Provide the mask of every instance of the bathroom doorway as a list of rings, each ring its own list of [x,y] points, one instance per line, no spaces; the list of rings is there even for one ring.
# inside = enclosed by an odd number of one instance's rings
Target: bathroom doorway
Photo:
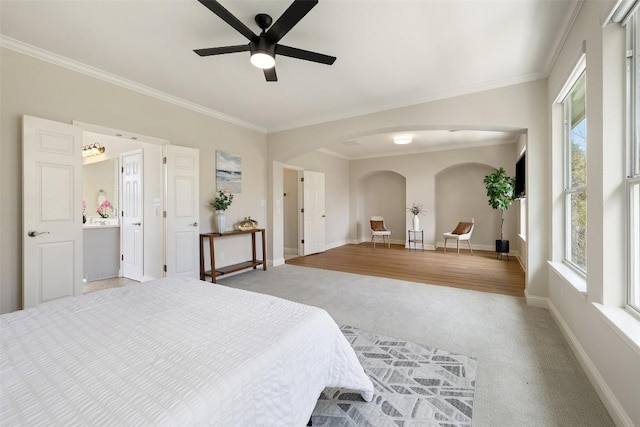
[[[23,307],[27,308],[61,297],[82,295],[83,291],[84,261],[90,260],[100,264],[105,256],[105,241],[101,237],[96,238],[95,253],[87,256],[83,253],[84,234],[90,232],[107,232],[109,228],[120,228],[121,192],[118,186],[118,203],[114,204],[104,188],[97,189],[95,206],[89,206],[83,198],[82,181],[84,149],[98,152],[92,162],[98,163],[98,156],[115,156],[118,152],[116,145],[125,145],[127,152],[132,149],[131,140],[138,142],[143,154],[143,179],[146,184],[141,192],[143,200],[142,225],[145,231],[143,240],[143,281],[169,276],[199,277],[198,241],[199,224],[199,150],[187,147],[169,146],[168,141],[137,135],[125,135],[117,131],[75,121],[71,124],[30,116],[23,114],[23,186],[24,204],[38,209],[23,209],[22,228],[23,236]],[[115,238],[113,252],[122,256],[120,239]],[[87,217],[94,208],[99,219],[91,220]],[[188,188],[188,198],[181,193]]]
[[[85,200],[87,217],[83,229],[83,278],[87,282],[117,277],[123,277],[139,281],[144,281],[164,276],[164,240],[163,147],[169,142],[137,135],[129,135],[123,132],[100,128],[92,125],[73,123],[83,128],[83,143],[87,146],[99,145],[103,150],[99,155],[85,157],[83,164],[83,200]],[[94,167],[102,171],[102,183],[86,186],[86,183],[96,182],[95,178],[85,178],[85,169],[91,171]],[[97,196],[100,189],[104,190],[102,197],[107,199],[109,208],[100,214]],[[106,176],[110,170],[114,174]],[[99,166],[104,163],[110,166]]]

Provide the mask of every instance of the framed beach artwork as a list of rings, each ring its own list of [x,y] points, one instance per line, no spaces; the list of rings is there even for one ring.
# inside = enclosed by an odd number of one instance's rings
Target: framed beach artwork
[[[216,183],[218,191],[224,191],[230,193],[242,193],[242,179],[241,156],[224,151],[216,150]]]

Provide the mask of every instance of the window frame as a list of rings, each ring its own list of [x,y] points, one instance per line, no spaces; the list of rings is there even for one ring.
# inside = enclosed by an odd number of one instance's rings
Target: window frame
[[[626,78],[627,86],[626,132],[627,146],[626,201],[627,229],[627,295],[626,306],[635,316],[640,316],[640,267],[637,262],[640,257],[640,200],[640,138],[638,134],[640,130],[639,115],[640,92],[638,87],[640,78],[640,59],[638,55],[640,51],[640,17],[637,8],[627,22],[627,47],[626,52],[627,74]]]
[[[573,246],[572,233],[572,221],[571,200],[574,195],[584,193],[586,201],[587,191],[586,175],[584,184],[575,185],[572,181],[571,155],[572,143],[571,135],[572,131],[572,124],[571,95],[580,81],[584,78],[585,96],[585,120],[587,119],[586,112],[586,59],[584,53],[573,71],[571,76],[567,82],[560,101],[563,109],[563,122],[564,126],[563,137],[563,183],[564,225],[564,249],[563,262],[582,276],[586,278],[587,272],[587,260],[585,251],[585,266],[583,267],[572,260],[572,250]],[[588,137],[585,137],[585,144],[588,144]],[[585,229],[585,243],[587,238]]]
[[[628,268],[627,307],[633,311],[636,315],[640,316],[640,266],[638,262],[640,258],[640,221],[636,217],[635,222],[633,215],[640,216],[640,176],[627,179],[627,199],[628,207],[627,211],[628,217]],[[637,191],[637,195],[633,194]]]

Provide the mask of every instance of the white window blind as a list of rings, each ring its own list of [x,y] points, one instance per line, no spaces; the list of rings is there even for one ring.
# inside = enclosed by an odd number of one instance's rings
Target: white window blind
[[[626,25],[630,17],[633,15],[640,5],[640,0],[619,0],[617,4],[614,7],[609,17],[608,21],[622,25]]]

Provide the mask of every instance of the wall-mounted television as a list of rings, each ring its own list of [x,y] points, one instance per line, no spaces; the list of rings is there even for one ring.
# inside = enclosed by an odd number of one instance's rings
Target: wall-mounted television
[[[525,181],[526,173],[526,151],[522,156],[517,162],[516,165],[515,188],[515,194],[517,198],[522,198],[526,196],[526,179]]]

